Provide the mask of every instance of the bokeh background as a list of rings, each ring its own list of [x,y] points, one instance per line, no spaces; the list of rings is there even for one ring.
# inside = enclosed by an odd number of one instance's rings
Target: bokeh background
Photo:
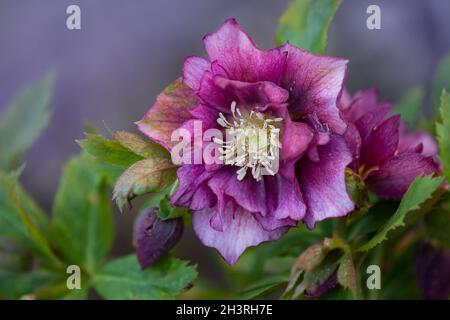
[[[50,211],[62,168],[71,155],[80,151],[74,140],[82,138],[86,120],[102,129],[105,123],[112,129],[134,130],[132,123],[140,118],[153,103],[158,93],[180,75],[184,58],[189,55],[204,55],[201,38],[208,32],[215,31],[226,18],[235,17],[261,48],[271,48],[274,44],[274,35],[279,17],[288,5],[288,0],[86,0],[0,0],[0,115],[16,92],[51,69],[56,72],[55,92],[52,104],[52,118],[49,126],[25,156],[27,166],[22,178],[24,186],[43,208]],[[376,86],[383,97],[397,101],[410,86],[423,85],[429,89],[434,69],[439,60],[450,48],[450,1],[444,0],[344,0],[330,29],[329,54],[349,59],[348,87],[351,91]],[[199,263],[200,273],[214,277],[214,268],[210,267],[212,249],[191,250],[200,244],[188,230],[178,250],[181,255]],[[122,254],[132,251],[131,241],[133,214],[116,214],[118,231],[113,255]],[[71,4],[80,5],[82,30],[70,31],[66,29],[66,7]],[[381,6],[382,30],[368,30],[366,26],[366,9],[371,3]],[[423,107],[430,108],[430,102]]]

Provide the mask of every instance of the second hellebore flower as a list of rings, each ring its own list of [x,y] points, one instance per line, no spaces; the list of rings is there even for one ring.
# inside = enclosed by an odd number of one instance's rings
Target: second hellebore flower
[[[178,81],[159,96],[156,103],[138,123],[139,130],[171,151],[177,143],[170,140],[174,129],[185,128],[194,135],[195,121],[202,121],[202,133],[213,128],[223,132],[231,131],[237,136],[237,140],[203,139],[202,145],[193,148],[217,147],[225,161],[221,164],[182,164],[177,172],[179,186],[171,198],[172,205],[190,208],[193,212],[193,229],[205,245],[216,248],[229,263],[234,264],[247,247],[279,238],[291,227],[303,220],[311,229],[317,221],[345,215],[355,207],[345,189],[345,169],[352,160],[352,155],[341,135],[346,131],[346,124],[341,118],[336,104],[341,92],[346,72],[347,60],[318,56],[288,44],[266,51],[260,50],[233,19],[229,19],[215,32],[203,37],[208,58],[190,57],[185,60],[182,81]],[[235,141],[244,141],[245,153],[236,159],[232,157],[239,146]],[[276,173],[268,164],[273,157],[279,154],[279,169]],[[267,129],[269,138],[261,142],[256,134],[259,129]],[[262,156],[257,152],[260,147],[271,151]],[[279,133],[279,140],[271,139]],[[253,144],[256,140],[259,144],[256,149]]]
[[[380,197],[397,200],[401,199],[403,195],[416,177],[421,174],[428,175],[439,171],[439,165],[436,159],[437,145],[430,134],[422,132],[406,133],[406,124],[400,123],[400,115],[391,115],[392,109],[390,102],[378,103],[378,96],[375,90],[357,92],[353,98],[347,97],[341,99],[340,104],[344,117],[348,123],[348,127],[345,136],[349,146],[352,151],[354,159],[350,167],[365,183],[370,190]]]

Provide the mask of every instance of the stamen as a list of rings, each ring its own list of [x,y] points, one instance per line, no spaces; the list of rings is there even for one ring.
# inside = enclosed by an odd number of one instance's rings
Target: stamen
[[[237,172],[237,179],[241,180],[245,178],[248,169],[250,169],[252,176],[258,181],[260,180],[264,171],[271,175],[276,175],[271,166],[271,162],[275,160],[281,147],[279,140],[279,135],[280,131],[279,124],[284,119],[267,117],[263,114],[252,110],[244,116],[237,107],[237,103],[233,101],[230,106],[233,119],[229,120],[220,112],[217,123],[227,130],[227,137],[233,137],[227,141],[216,138],[212,141],[220,146],[219,151],[221,155],[219,159],[224,160],[226,165],[233,165],[241,168]]]

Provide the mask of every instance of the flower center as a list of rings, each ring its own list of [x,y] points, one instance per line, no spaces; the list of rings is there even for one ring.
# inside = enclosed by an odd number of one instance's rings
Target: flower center
[[[220,146],[219,151],[221,154],[220,159],[227,165],[233,165],[241,168],[237,172],[237,179],[242,180],[246,175],[248,169],[251,169],[252,176],[258,181],[261,179],[262,175],[276,175],[275,167],[278,168],[278,162],[279,150],[281,146],[279,138],[281,118],[270,117],[258,112],[253,111],[247,112],[242,112],[236,107],[236,103],[234,100],[231,105],[232,119],[227,120],[221,112],[217,121],[219,125],[226,129],[226,142],[215,137],[214,142]]]

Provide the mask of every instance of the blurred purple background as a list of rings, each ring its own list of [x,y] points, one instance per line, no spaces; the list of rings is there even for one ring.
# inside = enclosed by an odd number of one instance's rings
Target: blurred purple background
[[[271,48],[278,20],[290,0],[127,0],[79,0],[0,0],[0,112],[4,110],[15,93],[25,85],[30,83],[52,68],[57,72],[56,85],[52,108],[53,116],[48,128],[25,156],[27,166],[22,179],[26,188],[42,207],[49,211],[63,165],[71,155],[80,151],[74,140],[83,137],[84,124],[87,120],[102,129],[104,121],[111,129],[133,130],[132,123],[140,118],[153,103],[158,93],[180,75],[183,59],[190,54],[203,55],[202,38],[205,33],[216,30],[226,18],[236,17],[238,21],[262,48]],[[350,59],[348,85],[352,91],[373,86],[378,87],[383,96],[395,101],[409,88],[418,84],[429,86],[435,65],[450,48],[450,1],[438,0],[389,0],[384,1],[344,0],[331,27],[329,54]],[[116,253],[130,250],[130,242],[132,217],[117,214],[119,234],[117,238]],[[366,8],[371,4],[380,5],[382,15],[382,29],[373,31],[366,29]],[[81,7],[82,30],[66,30],[66,7],[74,3]]]

